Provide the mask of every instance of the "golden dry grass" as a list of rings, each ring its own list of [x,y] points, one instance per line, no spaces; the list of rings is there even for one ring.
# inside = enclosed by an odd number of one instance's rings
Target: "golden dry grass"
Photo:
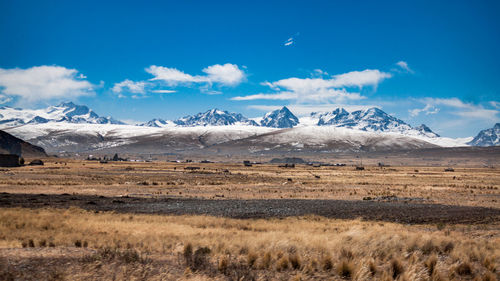
[[[115,162],[100,164],[94,161],[65,160],[54,158],[46,160],[46,166],[36,166],[0,170],[0,192],[19,193],[68,193],[113,196],[119,196],[129,194],[144,194],[150,196],[170,196],[181,197],[262,199],[279,198],[332,199],[360,200],[367,197],[392,196],[418,198],[428,202],[455,205],[479,206],[500,208],[500,168],[455,168],[455,172],[444,172],[444,167],[389,167],[381,168],[367,165],[365,171],[356,171],[353,166],[341,167],[314,167],[299,165],[294,169],[279,168],[275,165],[255,165],[251,167],[244,167],[240,164],[224,164],[220,163],[206,164],[183,164],[159,162],[147,163]],[[189,172],[183,169],[187,166],[200,166],[200,171]]]
[[[500,270],[500,234],[498,225],[485,225],[469,226],[459,225],[439,227],[432,225],[411,226],[392,223],[365,222],[357,220],[336,220],[313,216],[282,219],[241,220],[203,216],[173,216],[96,213],[73,208],[65,210],[55,209],[14,209],[0,209],[0,234],[1,277],[25,276],[21,279],[30,279],[30,271],[25,268],[30,266],[41,279],[81,280],[96,279],[164,280],[179,279],[236,279],[245,278],[287,280],[329,279],[378,280],[472,280],[495,280]]]

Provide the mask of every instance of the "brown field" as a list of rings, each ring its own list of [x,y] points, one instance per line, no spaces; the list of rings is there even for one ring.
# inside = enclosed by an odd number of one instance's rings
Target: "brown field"
[[[445,172],[443,167],[409,166],[365,166],[365,171],[357,171],[354,166],[338,167],[316,167],[298,165],[294,168],[280,168],[276,165],[264,164],[245,167],[241,164],[218,163],[114,162],[106,164],[89,161],[49,158],[44,166],[30,166],[0,170],[0,280],[204,280],[208,279],[233,280],[498,280],[500,276],[500,168],[454,167],[454,172]],[[189,165],[201,168],[193,171],[185,170]]]

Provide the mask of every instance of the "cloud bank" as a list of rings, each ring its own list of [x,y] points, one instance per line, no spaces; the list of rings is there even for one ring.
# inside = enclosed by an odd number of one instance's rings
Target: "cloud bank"
[[[6,69],[0,68],[0,92],[4,95],[4,99],[8,97],[19,97],[21,101],[30,103],[39,101],[64,98],[69,99],[84,96],[93,95],[95,86],[86,80],[86,76],[80,73],[75,69],[70,69],[59,66],[37,66],[25,69],[16,68],[12,69]]]
[[[191,75],[174,68],[153,65],[145,69],[146,71],[154,76],[150,81],[161,81],[170,86],[176,86],[182,84],[195,84],[199,83],[218,84],[225,86],[237,86],[247,78],[244,71],[234,64],[227,63],[223,65],[217,64],[201,69],[206,75]]]
[[[495,122],[499,120],[498,116],[500,112],[498,108],[492,109],[485,108],[484,106],[464,102],[457,98],[433,98],[429,97],[425,98],[416,100],[426,106],[420,109],[418,108],[409,110],[410,116],[415,117],[421,113],[425,113],[427,115],[436,113],[440,111],[439,107],[443,107],[448,109],[452,114],[459,116],[468,118],[490,120],[493,122]],[[490,102],[490,104],[494,106],[497,102]]]
[[[371,86],[375,88],[384,80],[392,77],[391,73],[387,73],[377,70],[368,69],[361,71],[354,71],[337,75],[333,75],[330,79],[318,78],[298,78],[294,77],[280,80],[272,83],[268,82],[262,83],[275,92],[273,93],[262,93],[251,95],[234,97],[232,100],[242,101],[247,100],[294,100],[298,102],[323,102],[327,101],[340,102],[348,100],[359,100],[365,98],[358,92],[351,91],[353,87],[360,89],[367,86]]]

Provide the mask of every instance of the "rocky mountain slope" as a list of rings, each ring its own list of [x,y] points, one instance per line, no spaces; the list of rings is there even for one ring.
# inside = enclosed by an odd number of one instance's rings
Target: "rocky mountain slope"
[[[44,109],[33,110],[8,107],[0,107],[0,125],[7,126],[17,126],[27,124],[39,124],[53,122],[78,123],[101,124],[124,124],[110,117],[101,117],[95,113],[95,112],[84,105],[77,105],[71,102],[63,103],[56,106],[51,106]]]
[[[318,119],[317,126],[329,126],[342,127],[371,132],[392,132],[410,136],[440,137],[424,124],[423,124],[415,128],[401,120],[384,112],[380,108],[369,108],[369,109],[350,112],[343,108],[337,108],[331,112],[321,113],[312,113],[311,116]]]
[[[43,148],[35,146],[16,137],[6,132],[0,130],[0,153],[5,154],[15,154],[24,157],[43,157],[47,156]]]
[[[260,122],[261,126],[267,127],[278,128],[291,128],[299,124],[299,119],[286,107],[282,107],[281,109],[275,110],[266,114]]]
[[[500,123],[496,123],[493,127],[494,128],[487,129],[480,131],[476,137],[470,142],[467,144],[474,146],[500,146]]]
[[[237,113],[233,113],[216,109],[212,109],[203,113],[199,113],[195,115],[189,116],[184,117],[174,121],[175,124],[182,126],[218,126],[233,125],[237,124],[246,125],[257,126],[256,122],[245,117],[241,114]]]

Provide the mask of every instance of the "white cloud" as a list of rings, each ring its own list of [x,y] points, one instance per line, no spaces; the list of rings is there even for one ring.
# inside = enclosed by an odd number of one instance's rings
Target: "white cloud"
[[[236,86],[245,80],[246,75],[238,66],[234,64],[227,63],[223,65],[217,64],[207,67],[202,70],[206,75],[194,75],[187,74],[175,68],[171,68],[153,65],[147,68],[146,71],[154,76],[150,81],[161,81],[171,86],[176,86],[180,84],[200,83],[217,84],[225,86]]]
[[[404,71],[410,73],[414,73],[414,71],[409,67],[407,62],[405,61],[399,61],[395,64],[399,67]]]
[[[149,73],[156,77],[149,79],[153,81],[158,80],[163,81],[169,85],[174,86],[181,83],[202,82],[197,78],[192,76],[174,68],[169,68],[161,66],[152,65],[145,70]]]
[[[153,90],[150,92],[155,93],[173,93],[177,92],[174,90],[170,90],[161,89],[157,90]]]
[[[491,121],[495,122],[499,120],[498,115],[500,112],[497,110],[486,109],[480,108],[476,108],[476,109],[464,111],[456,112],[455,114],[463,117],[479,119],[491,120]]]
[[[409,111],[411,117],[415,117],[419,115],[419,114],[423,112],[427,115],[430,115],[435,114],[439,112],[439,108],[437,108],[433,105],[431,104],[427,104],[422,108],[417,108],[410,110]]]
[[[201,71],[207,74],[206,80],[211,83],[219,83],[223,85],[230,86],[234,86],[239,84],[245,79],[245,75],[243,71],[239,69],[237,65],[228,63],[222,65],[218,64],[207,67]]]
[[[422,112],[430,112],[432,113],[431,108],[435,111],[439,111],[439,107],[438,109],[437,106],[443,106],[451,109],[450,113],[459,116],[468,118],[489,120],[495,122],[500,119],[498,117],[500,111],[496,109],[489,109],[485,108],[481,105],[470,103],[466,103],[457,98],[431,98],[429,97],[418,100],[416,100],[426,105],[423,109],[416,109],[410,110],[410,115],[415,116]]]
[[[391,78],[393,76],[389,73],[385,73],[375,69],[375,70],[368,69],[363,71],[354,71],[343,74],[333,76],[332,82],[333,86],[337,87],[354,86],[360,87],[367,86],[376,86],[385,79]]]
[[[293,44],[294,43],[294,39],[295,38],[291,37],[284,42],[284,46],[289,46]]]
[[[67,99],[94,94],[93,85],[85,79],[86,76],[79,74],[76,69],[70,69],[59,66],[38,66],[25,69],[16,68],[12,69],[4,69],[0,68],[0,89],[1,93],[7,96],[17,96],[24,102],[34,102],[46,100],[62,98]]]
[[[260,83],[270,87],[276,93],[261,93],[253,95],[233,97],[232,100],[256,100],[260,99],[269,100],[295,100],[298,102],[318,102],[331,101],[340,102],[348,100],[359,100],[365,98],[357,92],[352,92],[344,89],[350,87],[359,87],[360,89],[366,86],[370,86],[377,87],[378,84],[385,79],[392,77],[392,75],[378,70],[372,70],[368,69],[363,71],[354,71],[338,75],[334,75],[331,79],[315,78],[289,78],[280,80],[272,83],[268,82]]]
[[[148,92],[153,93],[166,94],[171,93],[175,93],[175,90],[161,89],[150,89],[155,87],[154,83],[150,83],[143,81],[134,81],[127,79],[119,83],[115,83],[112,89],[113,92],[118,94],[118,97],[123,98],[126,96],[122,94],[125,92],[134,94],[130,96],[135,99],[144,98],[148,97],[147,94]]]
[[[145,94],[145,88],[147,84],[147,83],[142,81],[136,82],[127,79],[123,81],[118,83],[115,83],[112,89],[113,92],[118,93],[122,93],[123,91],[127,91],[131,93],[138,94]]]

